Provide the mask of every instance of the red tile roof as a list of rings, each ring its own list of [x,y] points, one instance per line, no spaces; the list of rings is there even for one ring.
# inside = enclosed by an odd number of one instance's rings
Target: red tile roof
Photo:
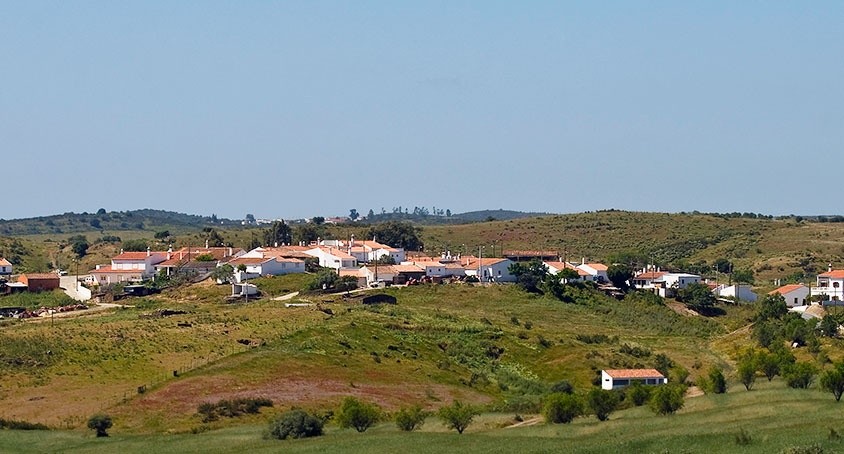
[[[558,270],[561,270],[566,268],[571,269],[577,272],[579,276],[590,276],[590,273],[575,266],[569,263],[565,262],[542,262],[545,264]]]
[[[95,269],[90,271],[91,274],[98,273],[113,273],[118,274],[116,273],[125,274],[143,274],[145,270],[133,269],[135,270],[118,269],[114,269],[109,265],[102,265],[99,269]]]
[[[603,370],[606,374],[613,378],[619,379],[632,378],[665,378],[664,375],[655,369],[618,369],[616,370]]]
[[[823,277],[835,279],[844,279],[844,270],[833,270],[828,272],[818,275],[818,277]]]
[[[262,264],[270,261],[274,259],[274,257],[266,257],[268,258],[260,257],[240,257],[229,262],[230,265],[235,266],[242,264],[247,265],[253,265]]]
[[[652,271],[646,272],[633,277],[634,280],[653,280],[668,274],[667,272],[658,271]]]
[[[587,263],[586,265],[598,271],[607,271],[608,269],[609,268],[605,265],[600,263]]]
[[[772,291],[767,294],[771,295],[778,294],[783,295],[791,292],[800,288],[809,288],[801,284],[790,284],[781,287]]]
[[[12,266],[12,265],[9,261],[4,258],[0,258],[0,266]]]
[[[424,270],[418,266],[414,265],[393,265],[393,268],[399,273],[417,273],[424,272]]]

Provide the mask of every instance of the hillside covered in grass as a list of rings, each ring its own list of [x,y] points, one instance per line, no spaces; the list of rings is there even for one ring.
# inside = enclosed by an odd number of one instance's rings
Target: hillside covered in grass
[[[0,341],[5,346],[0,356],[0,408],[12,409],[4,416],[56,425],[74,425],[94,412],[107,410],[114,415],[121,430],[136,432],[187,430],[199,425],[196,407],[207,400],[241,397],[269,397],[279,409],[297,406],[319,410],[333,407],[345,395],[361,396],[391,410],[414,402],[433,409],[455,397],[505,411],[530,411],[553,384],[566,379],[577,388],[591,387],[600,368],[653,367],[660,353],[695,374],[712,364],[723,364],[729,359],[707,345],[748,321],[751,311],[729,307],[721,318],[685,317],[648,297],[631,296],[620,302],[584,288],[575,305],[525,293],[514,286],[422,286],[387,290],[398,299],[398,305],[364,306],[357,297],[307,296],[293,302],[318,304],[310,307],[285,307],[285,302],[265,299],[245,304],[228,304],[223,299],[229,287],[201,284],[151,297],[130,300],[128,307],[102,315],[76,317],[55,322],[5,322],[0,329]],[[161,310],[179,311],[162,317]]]

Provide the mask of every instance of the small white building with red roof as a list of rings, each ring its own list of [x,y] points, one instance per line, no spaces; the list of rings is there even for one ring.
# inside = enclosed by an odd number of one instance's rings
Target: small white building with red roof
[[[802,284],[788,284],[780,287],[768,293],[770,295],[780,294],[785,300],[786,305],[789,307],[803,306],[807,304],[807,300],[810,294],[810,288]]]
[[[589,272],[574,265],[570,263],[561,261],[547,261],[542,263],[547,267],[549,273],[555,275],[560,273],[564,269],[570,269],[578,274],[580,281],[584,281],[588,280],[590,281],[594,280],[592,276]]]
[[[827,300],[838,301],[844,300],[844,270],[834,270],[830,264],[828,271],[817,276],[817,281],[816,286],[810,289],[810,294],[813,296],[817,296],[824,295]]]
[[[637,382],[646,385],[653,386],[667,384],[668,380],[664,375],[655,369],[612,369],[601,371],[601,387],[605,390],[611,390],[625,387]]]

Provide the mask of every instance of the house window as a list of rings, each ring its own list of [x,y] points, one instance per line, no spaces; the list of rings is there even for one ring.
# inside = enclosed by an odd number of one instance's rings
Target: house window
[[[835,288],[839,288],[840,285],[839,282],[833,282],[832,287]]]
[[[615,380],[614,381],[614,386],[626,386],[630,384],[630,380],[628,379],[617,379]]]
[[[794,299],[794,305],[798,305],[798,299],[796,296]]]

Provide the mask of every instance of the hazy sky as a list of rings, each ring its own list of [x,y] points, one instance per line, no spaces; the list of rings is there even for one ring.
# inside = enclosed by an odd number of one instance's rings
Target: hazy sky
[[[581,2],[449,1],[438,2],[104,1],[0,1],[0,151],[6,195],[0,219],[83,211],[155,208],[218,216],[300,217],[416,205],[463,211],[498,208],[566,213],[609,208],[649,211],[748,211],[777,214],[843,213],[836,194],[844,165],[844,2]]]

